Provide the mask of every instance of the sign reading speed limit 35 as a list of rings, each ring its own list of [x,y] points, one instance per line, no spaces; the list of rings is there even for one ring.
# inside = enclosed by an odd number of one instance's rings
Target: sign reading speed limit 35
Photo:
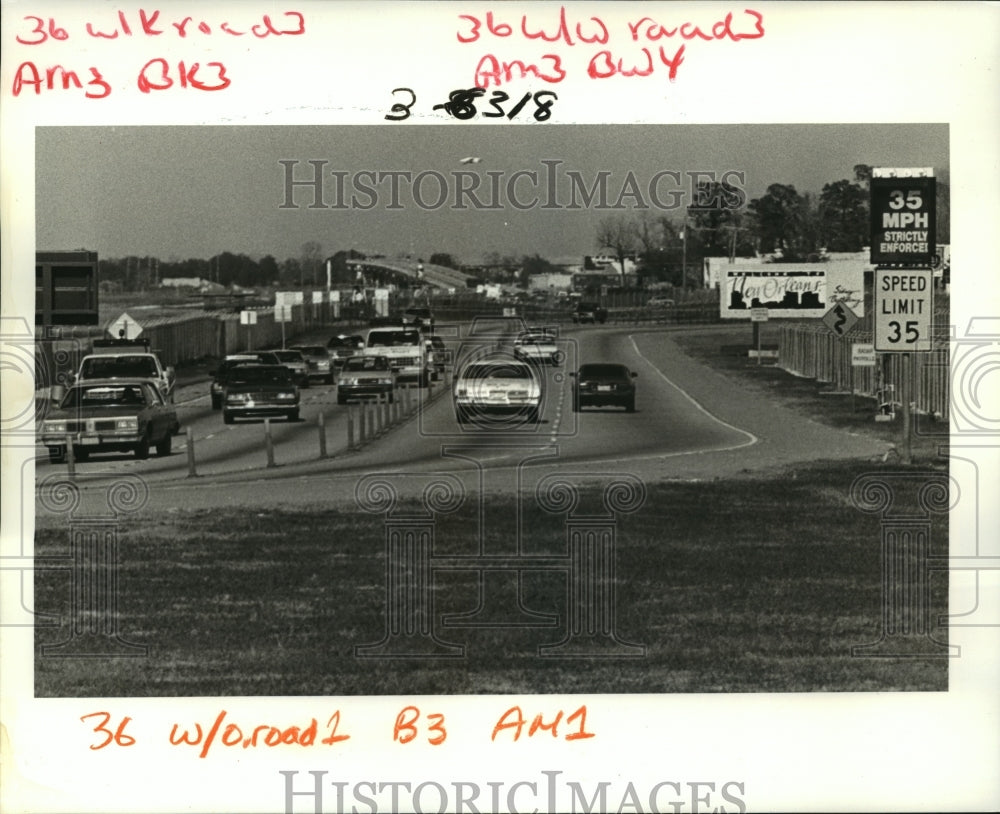
[[[875,350],[879,352],[922,352],[931,350],[931,330],[933,310],[933,272],[929,269],[877,269],[874,274],[875,287],[874,296],[874,338]]]

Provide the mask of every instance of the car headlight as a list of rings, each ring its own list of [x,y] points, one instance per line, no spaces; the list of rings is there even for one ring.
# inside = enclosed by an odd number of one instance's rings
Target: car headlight
[[[357,385],[359,379],[355,378],[348,378],[346,377],[338,379],[338,386],[352,386]]]
[[[228,394],[226,399],[228,403],[234,403],[238,404],[247,402],[249,400],[249,396],[247,394],[239,393],[231,393],[233,394]]]
[[[275,396],[279,399],[295,399],[295,392],[290,392],[284,391],[286,392],[280,392]]]
[[[386,385],[392,384],[392,377],[386,377],[384,378],[379,378],[376,380],[377,384]]]
[[[134,416],[129,418],[125,418],[117,419],[115,423],[115,429],[117,430],[138,431],[138,419]]]
[[[45,421],[43,424],[43,431],[46,433],[57,433],[64,434],[67,430],[67,425],[65,421]]]

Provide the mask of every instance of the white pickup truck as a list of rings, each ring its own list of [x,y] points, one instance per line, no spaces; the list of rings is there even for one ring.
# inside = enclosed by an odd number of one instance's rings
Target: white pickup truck
[[[95,379],[142,378],[152,380],[161,394],[165,402],[173,402],[175,379],[175,369],[171,366],[164,366],[157,355],[149,349],[148,343],[125,342],[120,340],[94,341],[93,352],[82,359],[80,367],[74,378],[74,383]]]
[[[427,386],[434,375],[434,359],[428,342],[419,329],[411,326],[379,326],[368,331],[365,342],[365,346],[359,353],[363,355],[375,355],[387,357],[391,366],[397,372],[397,381],[415,381],[422,387]]]

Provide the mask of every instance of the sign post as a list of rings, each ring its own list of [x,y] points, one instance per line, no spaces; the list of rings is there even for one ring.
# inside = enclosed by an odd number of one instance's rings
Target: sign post
[[[852,415],[855,409],[855,392],[854,367],[876,367],[876,352],[873,344],[865,343],[852,343],[852,351],[850,377],[850,382]]]
[[[240,323],[247,326],[247,335],[248,339],[247,350],[253,350],[252,333],[252,326],[257,323],[257,315],[256,311],[250,310],[242,310],[240,313]]]
[[[758,366],[761,365],[761,346],[760,323],[768,321],[768,309],[765,307],[754,307],[750,309],[751,311],[751,320],[753,336],[753,343],[756,347],[757,361]]]
[[[135,320],[126,313],[122,313],[117,319],[108,326],[107,331],[114,338],[130,340],[136,339],[142,332],[142,326]]]
[[[933,289],[934,283],[932,268],[936,258],[936,186],[932,168],[873,168],[871,183],[871,262],[877,265],[874,277],[874,348],[876,352],[905,354],[902,367],[906,388],[900,383],[903,423],[904,462],[912,461],[912,411],[916,405],[916,354],[929,352],[932,348]]]
[[[887,269],[879,268],[874,272],[875,350],[879,352],[926,352],[931,350],[931,322],[933,310],[933,272],[927,268]]]
[[[292,317],[292,304],[275,305],[274,312],[275,320],[281,324],[282,342],[281,348],[285,350],[286,342],[286,334],[285,323],[291,321]]]

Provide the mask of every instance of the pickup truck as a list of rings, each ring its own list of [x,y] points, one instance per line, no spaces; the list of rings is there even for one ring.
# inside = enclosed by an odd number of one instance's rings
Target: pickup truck
[[[96,379],[127,379],[142,378],[152,380],[155,384],[165,402],[173,403],[175,380],[175,372],[173,366],[164,366],[157,355],[149,350],[147,345],[128,345],[117,342],[100,343],[95,342],[93,352],[83,358],[79,369],[73,378],[74,384]]]
[[[398,325],[393,327],[385,326],[373,327],[368,332],[363,349],[359,351],[359,355],[368,356],[385,356],[397,376],[397,381],[415,381],[422,387],[428,386],[434,374],[434,357],[421,331],[413,326]]]
[[[573,323],[605,323],[608,317],[607,309],[604,308],[597,303],[581,301],[577,305],[572,317]]]

